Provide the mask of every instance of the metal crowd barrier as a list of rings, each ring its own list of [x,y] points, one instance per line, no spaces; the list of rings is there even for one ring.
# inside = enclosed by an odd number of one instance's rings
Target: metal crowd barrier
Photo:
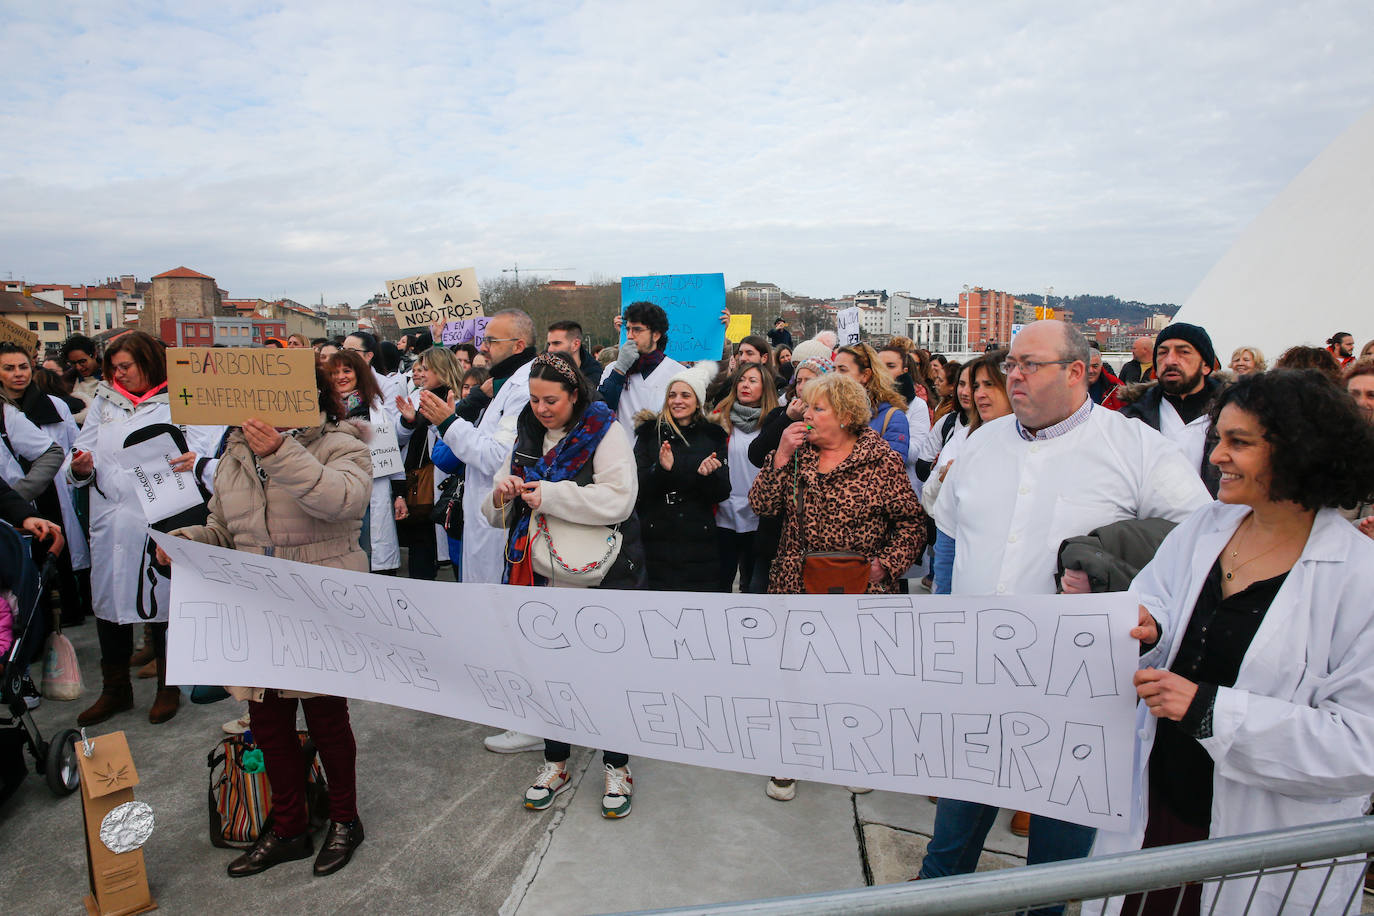
[[[1374,816],[1059,863],[1006,869],[953,877],[800,896],[647,911],[656,914],[721,914],[747,916],[890,916],[895,913],[928,916],[971,916],[1020,912],[1058,904],[1103,901],[1142,892],[1193,884],[1235,887],[1236,882],[1249,882],[1244,911],[1227,908],[1225,913],[1251,913],[1260,878],[1286,877],[1289,892],[1299,875],[1323,874],[1316,905],[1294,908],[1285,893],[1276,910],[1256,905],[1253,912],[1310,913],[1318,907],[1331,912],[1358,912],[1368,854],[1374,851]],[[1182,889],[1169,892],[1175,914],[1182,897]],[[1136,908],[1122,908],[1122,916],[1134,916]]]

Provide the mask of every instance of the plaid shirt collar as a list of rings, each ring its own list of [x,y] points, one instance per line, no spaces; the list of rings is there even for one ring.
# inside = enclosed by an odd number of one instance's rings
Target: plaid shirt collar
[[[1086,422],[1094,405],[1092,398],[1088,396],[1080,407],[1072,414],[1060,422],[1033,433],[1024,428],[1017,419],[1016,424],[1016,430],[1022,439],[1028,441],[1047,440],[1062,436]]]

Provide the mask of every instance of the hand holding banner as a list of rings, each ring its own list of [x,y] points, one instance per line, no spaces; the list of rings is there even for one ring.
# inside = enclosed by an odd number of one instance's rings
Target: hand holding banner
[[[313,350],[301,348],[167,348],[167,382],[172,422],[186,425],[242,425],[243,420],[255,418],[276,427],[289,428],[319,425],[321,415],[316,377],[316,358]]]

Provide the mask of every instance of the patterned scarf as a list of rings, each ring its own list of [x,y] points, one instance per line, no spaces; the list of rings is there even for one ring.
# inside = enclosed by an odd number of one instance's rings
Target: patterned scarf
[[[630,375],[636,372],[647,378],[663,361],[666,353],[661,349],[655,349],[647,353],[641,354],[630,370]]]
[[[522,477],[526,482],[541,481],[554,482],[573,479],[592,458],[599,444],[616,420],[616,416],[605,403],[598,401],[589,405],[576,425],[534,466],[522,465],[512,462],[511,474]],[[518,519],[509,534],[506,552],[507,563],[502,580],[504,584],[535,585],[531,558],[529,554],[530,512],[521,510]]]

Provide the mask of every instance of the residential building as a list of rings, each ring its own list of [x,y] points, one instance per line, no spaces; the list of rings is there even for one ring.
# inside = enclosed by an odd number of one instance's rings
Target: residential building
[[[261,346],[267,337],[284,338],[287,334],[284,321],[276,319],[213,316],[200,318],[164,318],[160,323],[158,336],[169,346],[190,347],[220,345],[232,347]]]
[[[968,319],[935,307],[907,317],[905,326],[907,336],[911,338],[917,347],[925,349],[932,353],[954,354],[968,351]]]
[[[45,353],[52,353],[59,350],[68,333],[68,318],[73,314],[67,309],[26,292],[0,291],[0,316],[22,329],[26,329],[38,336],[38,346]]]
[[[975,352],[981,352],[991,347],[1008,347],[1011,339],[1011,328],[1015,316],[1014,307],[1015,299],[1010,293],[967,286],[959,296],[959,315],[967,320],[967,332],[969,349]]]
[[[1168,327],[1172,320],[1170,316],[1163,314],[1157,313],[1148,318],[1145,324],[1145,329],[1149,332],[1156,334]]]
[[[744,310],[752,314],[768,316],[767,321],[770,328],[773,319],[781,313],[783,302],[783,293],[776,284],[751,281],[743,281],[729,291],[743,298]]]
[[[887,302],[888,322],[887,334],[905,334],[908,319],[913,315],[937,308],[941,305],[941,299],[924,299],[915,297],[907,291],[898,291],[892,293]]]

